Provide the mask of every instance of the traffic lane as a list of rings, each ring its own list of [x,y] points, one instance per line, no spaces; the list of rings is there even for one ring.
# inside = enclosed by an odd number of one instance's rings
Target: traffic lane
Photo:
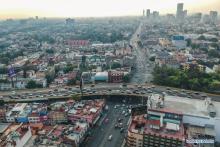
[[[110,106],[107,102],[107,104],[109,107],[109,111],[107,116],[105,117],[109,119],[109,121],[108,123],[104,123],[105,121],[103,123],[100,127],[96,128],[96,129],[93,134],[94,134],[93,138],[89,141],[92,141],[88,143],[88,147],[120,147],[122,143],[124,138],[124,134],[122,132],[121,134],[119,129],[115,129],[114,127],[117,122],[119,117],[123,117],[122,116],[121,114],[124,109],[118,108],[119,109],[114,109],[115,104],[110,104]],[[125,123],[126,125],[129,117],[123,120],[124,127],[125,126],[126,128]],[[113,135],[113,137],[111,141],[108,140],[108,137],[111,135]],[[125,130],[124,132],[126,132]]]
[[[107,133],[104,134],[104,137],[102,141],[99,146],[100,147],[107,147],[116,146],[116,144],[115,144],[117,140],[118,140],[120,135],[115,129],[116,128],[114,128],[117,121],[118,117],[120,117],[120,110],[116,109],[115,110],[112,106],[111,108],[112,108],[112,112],[111,115],[112,113],[111,117],[110,115],[108,119],[110,120],[111,118],[111,123],[109,123],[109,126],[107,123],[106,128],[108,130]],[[108,139],[110,135],[112,135],[112,139],[110,142]],[[111,105],[113,106],[115,105]]]
[[[109,135],[112,133],[115,133],[113,132],[114,128],[113,129],[109,129],[113,127],[114,127],[114,122],[116,121],[115,111],[113,111],[114,109],[114,105],[108,104],[107,104],[109,107],[109,111],[108,109],[107,115],[105,119],[101,125],[102,126],[98,126],[94,132],[93,137],[94,138],[92,138],[90,143],[88,143],[88,147],[103,147],[103,146],[108,140]],[[105,121],[107,119],[109,120],[106,124]]]
[[[123,133],[121,133],[119,128],[114,128],[113,132],[112,136],[113,135],[112,141],[109,142],[111,143],[106,143],[106,145],[104,146],[109,147],[114,147],[112,146],[117,147],[121,147],[121,145],[124,139],[125,134],[124,133],[126,132],[127,128],[127,124],[129,117],[123,117],[125,116],[120,113],[126,109],[116,109],[116,113],[117,111],[119,115],[118,116],[115,122],[115,124],[118,123],[118,119],[119,117],[123,119],[122,121],[123,125],[124,130],[125,129]]]
[[[129,119],[129,117],[124,117],[126,116],[122,115],[122,112],[126,110],[126,109],[124,108],[129,105],[125,105],[125,107],[119,107],[121,108],[115,109],[116,114],[117,113],[119,113],[119,114],[116,120],[115,119],[115,124],[118,123],[118,118],[122,118],[124,120],[120,121],[123,123],[123,128],[125,129],[123,133],[121,133],[119,128],[113,128],[112,133],[113,137],[111,141],[106,142],[105,147],[121,147],[121,146],[123,142],[124,138],[127,128],[127,123]]]

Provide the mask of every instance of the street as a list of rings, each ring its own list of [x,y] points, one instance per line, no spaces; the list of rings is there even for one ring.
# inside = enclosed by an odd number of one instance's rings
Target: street
[[[124,116],[126,115],[122,114],[124,110],[127,113],[128,110],[127,105],[122,106],[124,105],[117,103],[113,103],[107,102],[108,107],[109,105],[109,110],[103,115],[97,123],[97,125],[93,130],[91,137],[91,138],[87,143],[86,147],[121,147],[125,135],[127,131],[127,123],[129,119],[130,115],[128,116]],[[123,125],[124,130],[122,134],[120,131],[120,128],[115,128],[115,124],[119,123],[118,122],[118,118],[122,118],[123,119],[121,122]],[[110,140],[108,140],[110,135],[112,135],[112,139]],[[114,105],[120,105],[116,108],[113,108],[116,106]]]
[[[145,49],[139,47],[138,43],[136,42],[140,40],[139,37],[140,32],[141,34],[142,28],[142,23],[140,23],[140,24],[136,31],[133,35],[130,41],[130,43],[133,47],[134,50],[133,53],[136,57],[136,68],[134,73],[131,79],[131,83],[143,84],[143,83],[152,81],[152,75],[151,75],[153,67],[150,62],[149,59],[149,52],[147,48],[146,51],[144,51]]]

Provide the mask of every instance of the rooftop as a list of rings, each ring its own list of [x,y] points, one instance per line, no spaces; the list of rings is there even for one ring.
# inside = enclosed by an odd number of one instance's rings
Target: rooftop
[[[185,139],[184,130],[183,124],[181,122],[178,126],[178,124],[169,123],[163,124],[160,128],[160,120],[150,120],[147,118],[147,114],[143,115],[133,116],[131,124],[129,128],[130,132],[141,134],[148,134],[165,137],[172,138],[180,140],[184,140]],[[174,126],[175,128],[175,129],[173,128]],[[176,127],[177,126],[179,127]]]
[[[204,100],[194,99],[187,98],[183,97],[173,96],[165,96],[165,108],[169,108],[174,110],[182,112],[184,114],[195,115],[203,117],[209,117],[208,110],[207,112],[207,107]],[[212,101],[213,105],[214,103],[215,108],[220,108],[220,102]],[[220,109],[216,109],[217,112],[216,117],[220,117]]]

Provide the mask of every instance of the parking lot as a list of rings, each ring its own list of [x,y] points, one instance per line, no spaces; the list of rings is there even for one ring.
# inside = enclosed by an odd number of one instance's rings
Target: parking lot
[[[129,105],[123,104],[106,102],[109,108],[107,112],[103,114],[99,121],[93,130],[90,138],[86,145],[86,147],[121,147],[122,144],[127,131],[127,127],[128,121],[130,117],[129,110]]]

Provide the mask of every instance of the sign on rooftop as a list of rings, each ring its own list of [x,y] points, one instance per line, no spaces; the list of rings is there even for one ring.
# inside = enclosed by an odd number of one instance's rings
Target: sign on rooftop
[[[13,77],[16,75],[15,72],[15,71],[12,65],[8,68],[8,76],[12,78]]]

